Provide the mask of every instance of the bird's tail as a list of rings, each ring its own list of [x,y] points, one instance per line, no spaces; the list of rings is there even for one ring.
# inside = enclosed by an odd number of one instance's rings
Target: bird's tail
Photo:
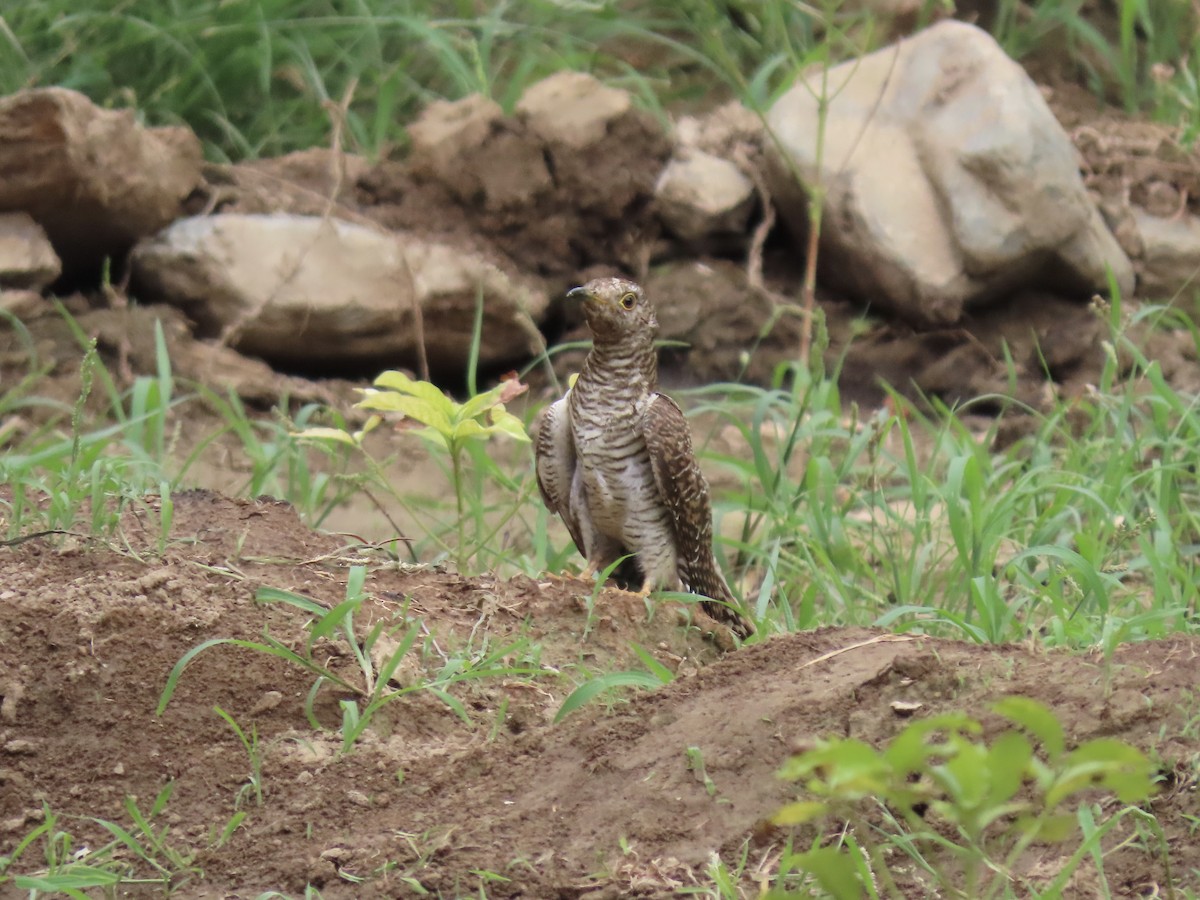
[[[727,626],[739,638],[744,640],[756,632],[754,624],[741,610],[740,606],[717,567],[715,559],[711,559],[710,564],[697,567],[700,571],[686,571],[685,583],[689,591],[707,598],[701,602],[702,609],[713,619]]]

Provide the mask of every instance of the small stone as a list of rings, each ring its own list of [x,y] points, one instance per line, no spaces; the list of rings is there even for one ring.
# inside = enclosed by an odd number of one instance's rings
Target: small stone
[[[299,773],[296,780],[300,784],[308,784],[312,781],[314,777],[311,771],[306,770]]]
[[[456,101],[435,101],[423,110],[417,120],[407,127],[413,154],[420,158],[451,159],[485,144],[493,129],[503,120],[503,111],[496,102],[480,94],[473,94]]]
[[[7,741],[4,745],[4,751],[9,754],[14,755],[34,755],[36,752],[36,747],[33,741],[26,739],[14,739]]]
[[[265,692],[249,713],[255,715],[278,708],[282,700],[282,692],[275,690]]]
[[[613,121],[626,115],[633,109],[632,98],[628,92],[606,86],[590,74],[563,70],[530,86],[517,102],[516,112],[536,135],[546,142],[578,149],[592,145],[603,139]]]
[[[7,287],[41,290],[57,279],[61,273],[61,263],[42,228],[27,212],[0,213],[0,283]]]
[[[12,681],[0,686],[0,722],[7,724],[16,724],[19,704],[24,694],[24,686],[18,682]]]
[[[1144,193],[1143,205],[1148,213],[1153,216],[1169,218],[1180,212],[1182,204],[1182,198],[1178,189],[1173,185],[1165,181],[1156,179],[1145,186]]]
[[[674,233],[685,240],[698,240],[718,233],[738,233],[745,230],[754,200],[754,184],[730,161],[702,151],[688,151],[681,157],[671,160],[662,172],[655,189],[660,217]]]
[[[125,768],[123,763],[118,762],[113,768],[113,774],[117,776],[123,776],[125,773]]]
[[[364,808],[371,808],[375,805],[370,797],[363,792],[356,790],[349,790],[346,794],[347,800],[354,805]]]

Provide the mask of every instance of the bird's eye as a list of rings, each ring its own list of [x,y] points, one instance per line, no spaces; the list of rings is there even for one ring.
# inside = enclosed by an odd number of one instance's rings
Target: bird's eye
[[[619,302],[623,309],[630,310],[636,305],[636,295],[631,292],[623,295]]]

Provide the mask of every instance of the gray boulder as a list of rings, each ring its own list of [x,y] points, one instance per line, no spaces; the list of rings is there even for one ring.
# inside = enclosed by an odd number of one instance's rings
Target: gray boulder
[[[821,71],[810,71],[773,106],[767,120],[777,142],[770,155],[769,180],[781,212],[803,243],[810,193],[802,185],[821,184],[826,192],[821,244],[823,281],[919,324],[946,324],[958,321],[966,309],[987,305],[1029,284],[1084,296],[1107,289],[1110,269],[1122,292],[1133,290],[1133,268],[1085,191],[1072,145],[1032,81],[986,32],[961,22],[945,21],[883,50],[829,70],[823,149],[817,147]]]
[[[421,308],[426,351],[432,368],[461,372],[468,359],[476,304],[481,296],[484,307],[483,342],[479,352],[482,365],[502,364],[527,357],[541,349],[536,323],[543,315],[549,299],[536,283],[505,270],[488,258],[452,245],[403,233],[392,233],[328,218],[288,215],[229,215],[183,219],[138,246],[132,256],[134,292],[138,297],[178,305],[196,323],[201,337],[220,337],[241,351],[284,366],[379,364],[414,364],[419,354],[413,304]]]

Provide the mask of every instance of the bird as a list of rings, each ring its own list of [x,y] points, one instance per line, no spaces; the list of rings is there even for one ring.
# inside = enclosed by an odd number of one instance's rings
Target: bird
[[[640,285],[624,278],[598,278],[567,292],[567,299],[580,301],[593,342],[578,378],[562,398],[545,408],[535,441],[536,477],[545,507],[561,518],[586,564],[581,577],[587,579],[627,554],[634,554],[642,579],[640,595],[656,589],[683,591],[700,595],[702,610],[742,639],[754,634],[754,624],[742,613],[719,568],[714,554],[712,508],[708,485],[694,453],[689,425],[678,404],[657,389],[657,357],[654,342],[658,327],[654,306]]]

